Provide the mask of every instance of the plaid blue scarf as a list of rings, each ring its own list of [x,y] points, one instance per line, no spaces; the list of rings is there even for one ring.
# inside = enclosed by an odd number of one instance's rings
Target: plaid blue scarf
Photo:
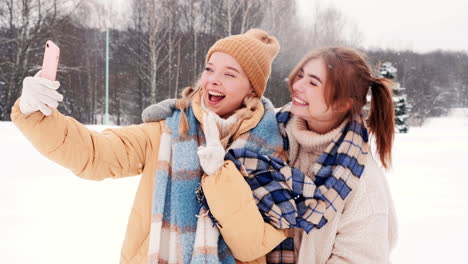
[[[259,209],[266,221],[279,229],[296,227],[301,228],[308,233],[315,229],[320,229],[335,216],[337,211],[342,211],[345,201],[357,181],[363,173],[368,151],[368,133],[360,116],[354,116],[345,126],[341,132],[324,151],[312,169],[315,176],[315,182],[298,170],[289,166],[277,157],[261,155],[246,149],[234,149],[229,151],[225,158],[233,161],[244,176],[251,188]],[[268,263],[294,263],[294,243],[292,237],[285,240],[267,256]],[[283,149],[289,151],[289,141],[286,131],[286,126],[291,116],[288,104],[276,115],[283,139]]]

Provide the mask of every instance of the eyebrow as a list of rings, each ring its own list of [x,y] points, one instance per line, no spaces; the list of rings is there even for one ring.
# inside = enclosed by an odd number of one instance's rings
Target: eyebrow
[[[240,71],[239,70],[235,68],[230,66],[226,66],[226,68],[234,71],[240,74]],[[210,62],[209,62],[206,64],[214,66],[214,64]]]
[[[308,76],[317,80],[321,83],[322,83],[322,80],[317,76],[312,74],[308,74]]]
[[[322,84],[323,84],[322,80],[317,76],[313,74],[307,74],[307,76],[315,79],[321,83]],[[304,71],[301,67],[300,71],[303,73],[304,73]]]
[[[240,73],[239,70],[236,69],[236,68],[229,66],[226,67],[226,68],[234,71],[238,73]]]

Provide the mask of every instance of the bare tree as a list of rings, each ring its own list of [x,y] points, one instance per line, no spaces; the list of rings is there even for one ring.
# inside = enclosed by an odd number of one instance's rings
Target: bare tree
[[[9,121],[10,109],[20,92],[22,79],[28,74],[37,71],[40,60],[36,55],[38,51],[42,51],[45,40],[48,36],[54,35],[53,28],[63,13],[63,7],[67,2],[67,0],[54,0],[50,1],[40,0],[5,0],[0,3],[0,8],[2,15],[0,18],[0,28],[4,29],[5,33],[0,40],[0,50],[4,51],[0,65],[1,74],[0,79],[5,80],[6,87],[0,95],[0,108],[3,109],[1,119]]]
[[[223,3],[221,11],[218,17],[220,22],[223,21],[224,29],[223,36],[228,36],[233,34],[233,27],[235,23],[235,19],[238,15],[241,9],[241,2],[243,1],[231,0],[224,0]]]
[[[169,59],[169,55],[163,51],[167,50],[167,38],[169,37],[170,41],[174,41],[174,36],[170,34],[172,25],[168,24],[170,14],[166,13],[165,5],[161,1],[147,0],[134,0],[132,3],[134,22],[133,28],[135,33],[134,38],[136,42],[136,47],[129,47],[134,63],[139,69],[138,74],[144,84],[149,87],[148,101],[144,104],[156,102],[158,94],[158,74],[161,66]]]
[[[311,10],[313,19],[310,25],[305,24],[304,31],[305,32],[309,33],[307,41],[311,46],[308,48],[334,45],[343,45],[355,47],[359,45],[362,41],[362,34],[354,21],[345,16],[339,9],[332,5],[323,5],[320,3],[316,3],[315,10]]]
[[[184,0],[181,4],[184,11],[182,12],[180,21],[181,31],[190,34],[191,38],[190,37],[191,53],[190,55],[192,64],[191,68],[192,76],[192,80],[194,81],[198,78],[198,74],[203,65],[199,58],[200,49],[199,46],[199,33],[202,32],[203,24],[202,7],[203,1],[197,0]]]
[[[265,0],[258,0],[254,1],[248,0],[221,0],[223,1],[211,2],[210,4],[212,8],[211,10],[214,22],[213,26],[218,29],[214,32],[217,37],[223,37],[235,34],[245,33],[249,28],[260,26],[264,16],[264,10],[269,3]]]
[[[295,1],[285,0],[278,0],[274,1],[269,1],[265,6],[265,14],[261,26],[266,31],[277,38],[281,46],[279,53],[273,64],[271,77],[265,95],[272,100],[274,104],[279,106],[289,102],[289,92],[286,85],[287,76],[291,70],[298,61],[305,53],[304,44],[304,33],[301,29],[303,23],[297,15],[297,8]]]

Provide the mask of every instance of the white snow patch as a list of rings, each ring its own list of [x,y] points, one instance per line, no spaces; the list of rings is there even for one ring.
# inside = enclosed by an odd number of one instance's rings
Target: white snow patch
[[[128,217],[140,176],[99,182],[86,181],[75,176],[69,171],[50,161],[37,152],[11,122],[0,122],[0,158],[2,166],[0,177],[0,232],[3,263],[28,263],[67,264],[118,263]],[[397,246],[392,255],[392,263],[459,263],[465,259],[464,247],[468,244],[468,193],[465,189],[468,184],[468,174],[466,164],[468,160],[468,109],[455,109],[449,117],[431,119],[421,128],[411,127],[408,134],[397,134],[393,158],[393,169],[387,173],[397,211],[399,223],[399,238]],[[88,126],[92,129],[103,130],[105,126]]]

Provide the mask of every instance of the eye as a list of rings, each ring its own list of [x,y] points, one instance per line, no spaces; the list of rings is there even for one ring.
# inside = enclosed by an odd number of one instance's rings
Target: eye
[[[297,78],[302,79],[303,78],[303,74],[304,73],[300,72],[297,74]]]
[[[225,76],[232,77],[232,78],[237,77],[233,74],[229,73],[225,73]]]
[[[313,82],[309,82],[309,84],[311,84],[313,86],[317,86],[317,84]]]
[[[212,68],[208,67],[205,67],[205,71],[213,72],[211,71],[213,71]]]

